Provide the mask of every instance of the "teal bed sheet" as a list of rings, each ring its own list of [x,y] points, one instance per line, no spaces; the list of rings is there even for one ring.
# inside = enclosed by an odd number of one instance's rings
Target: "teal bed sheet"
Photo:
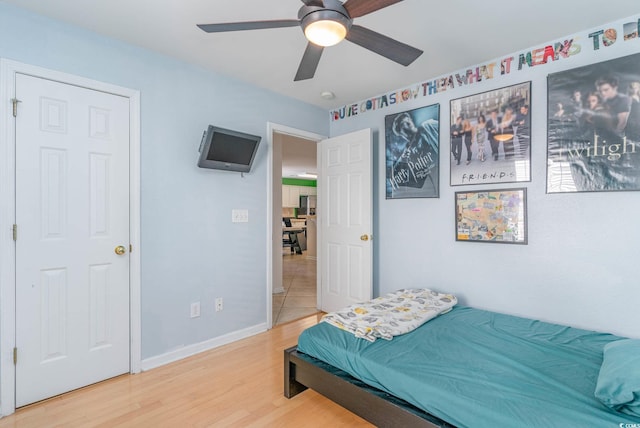
[[[486,428],[511,427],[618,427],[622,424],[640,424],[640,419],[611,410],[595,398],[594,394],[605,345],[621,337],[465,307],[455,307],[452,311],[428,322],[410,333],[395,337],[391,341],[381,340],[371,343],[323,322],[306,330],[299,337],[298,350],[338,368],[372,386],[396,396],[458,427]]]

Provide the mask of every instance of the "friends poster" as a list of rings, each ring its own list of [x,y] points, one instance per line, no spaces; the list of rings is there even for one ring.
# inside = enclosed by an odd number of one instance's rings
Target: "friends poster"
[[[396,114],[385,116],[386,185],[386,199],[415,198],[439,198],[439,104],[424,107]]]
[[[640,190],[640,53],[628,56],[548,75],[548,94],[547,193]]]
[[[450,105],[450,141],[451,145],[450,170],[450,186],[530,181],[531,137],[531,81],[451,100]]]

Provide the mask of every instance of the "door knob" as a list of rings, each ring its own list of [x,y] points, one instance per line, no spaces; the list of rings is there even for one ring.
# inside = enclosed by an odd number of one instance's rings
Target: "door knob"
[[[124,246],[117,246],[115,249],[115,253],[118,255],[122,255],[125,254],[126,250]]]
[[[363,241],[367,241],[369,240],[369,236],[366,234],[363,235],[359,238]]]

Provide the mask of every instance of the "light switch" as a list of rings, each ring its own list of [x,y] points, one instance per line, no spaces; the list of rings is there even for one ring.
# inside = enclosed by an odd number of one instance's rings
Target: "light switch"
[[[249,217],[248,210],[246,209],[233,209],[232,212],[232,222],[235,223],[245,223],[249,221]]]

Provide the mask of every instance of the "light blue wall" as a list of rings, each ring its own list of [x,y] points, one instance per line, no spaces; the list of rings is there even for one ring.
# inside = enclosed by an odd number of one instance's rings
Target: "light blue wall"
[[[594,29],[616,28],[620,39],[614,44],[595,51],[589,29],[570,37],[583,48],[579,54],[548,64],[536,66],[471,85],[460,87],[377,110],[362,112],[360,101],[358,115],[331,122],[331,136],[370,127],[374,130],[377,157],[375,161],[374,252],[375,256],[374,285],[377,295],[405,287],[426,287],[456,293],[462,304],[640,338],[640,277],[638,270],[640,247],[640,192],[604,192],[564,194],[546,194],[546,77],[551,73],[640,52],[640,38],[622,41],[622,29],[625,22],[638,22],[636,16]],[[532,182],[450,187],[449,182],[449,104],[450,100],[532,80]],[[384,182],[384,119],[386,115],[436,103],[440,103],[440,199],[386,200]],[[528,220],[529,242],[527,246],[455,242],[454,191],[526,186],[528,190]],[[425,83],[445,76],[424,76]],[[465,70],[451,70],[452,74],[464,72]],[[496,59],[487,58],[486,65]],[[473,69],[480,64],[468,64]],[[389,92],[403,88],[389,88]],[[371,94],[372,99],[382,94]]]
[[[142,357],[147,358],[266,322],[266,265],[267,151],[266,130],[268,121],[324,135],[328,134],[326,111],[204,70],[164,56],[58,22],[0,3],[0,56],[6,58],[139,90],[141,94],[141,146],[142,334]],[[242,178],[240,174],[196,168],[197,152],[202,132],[209,123],[262,136],[263,140],[251,173]],[[231,224],[231,211],[235,208],[249,209],[249,224]],[[192,301],[201,301],[201,318],[189,319],[189,308]],[[214,313],[215,297],[224,297],[224,312]]]

